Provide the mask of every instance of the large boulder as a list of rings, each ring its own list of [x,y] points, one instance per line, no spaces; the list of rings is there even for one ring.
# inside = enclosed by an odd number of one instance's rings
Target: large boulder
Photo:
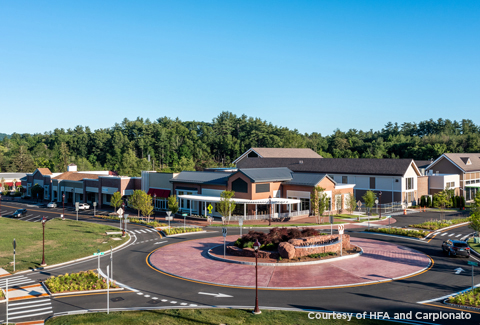
[[[278,251],[280,255],[282,258],[291,259],[295,257],[295,247],[291,244],[287,242],[281,242],[278,247]]]

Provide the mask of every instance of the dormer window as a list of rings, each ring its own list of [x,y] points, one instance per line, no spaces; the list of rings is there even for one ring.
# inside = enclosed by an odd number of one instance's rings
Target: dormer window
[[[460,158],[465,164],[466,165],[470,165],[472,164],[470,158],[468,157],[462,157]]]

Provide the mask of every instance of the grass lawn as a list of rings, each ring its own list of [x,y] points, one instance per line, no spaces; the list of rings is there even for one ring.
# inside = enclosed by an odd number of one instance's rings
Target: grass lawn
[[[91,255],[99,250],[104,251],[109,250],[111,246],[116,247],[128,240],[128,236],[120,240],[112,240],[113,237],[121,238],[121,235],[116,235],[106,236],[105,231],[119,231],[119,229],[109,226],[80,221],[53,219],[45,223],[45,260],[47,264],[51,265]],[[16,254],[16,271],[39,267],[42,260],[42,226],[41,222],[27,222],[19,220],[0,218],[0,227],[2,236],[0,236],[0,267],[10,272],[13,272],[13,266],[9,264],[13,259],[13,248],[12,243],[14,237],[17,243]]]
[[[470,247],[472,249],[479,253],[480,253],[480,243],[474,243],[474,239],[472,238],[471,237],[468,241],[468,244]]]
[[[230,309],[185,309],[177,310],[173,309],[171,310],[139,311],[119,312],[113,312],[108,315],[105,313],[100,313],[76,315],[58,317],[49,319],[46,323],[47,325],[68,324],[114,324],[118,325],[125,324],[163,324],[174,325],[203,324],[227,324],[231,325],[240,324],[258,324],[262,325],[277,324],[307,324],[332,325],[347,324],[356,325],[360,324],[365,325],[387,325],[387,322],[376,320],[357,320],[354,313],[351,320],[330,320],[308,319],[308,312],[272,311],[265,310],[259,315],[253,315],[251,311]]]

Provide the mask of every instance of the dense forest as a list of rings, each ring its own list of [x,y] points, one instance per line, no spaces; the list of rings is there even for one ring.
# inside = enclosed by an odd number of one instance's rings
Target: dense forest
[[[210,122],[182,121],[165,117],[152,121],[139,118],[133,121],[126,119],[108,129],[100,129],[92,131],[89,127],[78,126],[73,129],[59,129],[41,134],[14,134],[4,137],[0,142],[0,172],[30,172],[39,167],[46,167],[55,172],[64,172],[69,163],[76,163],[79,170],[97,170],[106,169],[115,171],[122,175],[139,176],[141,170],[155,169],[161,171],[200,170],[206,167],[229,166],[234,159],[251,147],[306,147],[314,150],[324,157],[347,158],[411,158],[424,160],[437,157],[445,152],[480,152],[480,128],[470,120],[455,121],[439,119],[435,121],[431,119],[417,123],[389,123],[379,131],[364,131],[353,129],[344,132],[338,129],[330,135],[323,136],[319,133],[303,134],[285,127],[279,127],[257,118],[236,115],[229,112],[223,112]]]

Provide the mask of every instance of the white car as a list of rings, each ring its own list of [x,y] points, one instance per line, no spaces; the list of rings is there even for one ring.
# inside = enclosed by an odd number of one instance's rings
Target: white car
[[[54,202],[49,202],[51,203],[48,203],[47,207],[50,208],[56,208],[57,206],[58,205]]]
[[[86,203],[80,203],[78,209],[81,210],[85,210],[90,209],[90,205]]]

